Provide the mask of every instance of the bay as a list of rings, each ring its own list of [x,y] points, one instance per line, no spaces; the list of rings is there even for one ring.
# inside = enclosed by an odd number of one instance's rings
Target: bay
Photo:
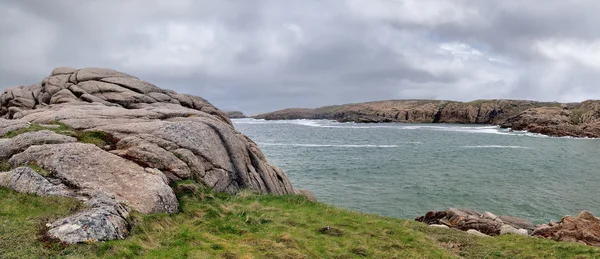
[[[431,210],[442,210],[451,207],[466,208],[478,211],[490,211],[498,215],[508,215],[522,217],[537,223],[546,223],[566,215],[575,215],[582,210],[588,210],[596,215],[600,215],[600,158],[600,139],[556,138],[522,132],[514,132],[494,126],[441,124],[367,124],[341,123],[325,120],[268,121],[251,119],[235,119],[234,124],[235,128],[250,137],[259,145],[269,162],[282,168],[297,188],[307,189],[314,193],[320,201],[344,208],[387,216],[412,219]]]

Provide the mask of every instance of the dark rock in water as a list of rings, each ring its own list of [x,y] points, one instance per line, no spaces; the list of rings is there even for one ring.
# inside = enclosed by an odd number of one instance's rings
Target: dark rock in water
[[[551,239],[557,241],[564,241],[586,243],[584,244],[595,246],[600,246],[600,220],[589,212],[583,211],[578,216],[574,217],[569,216],[563,217],[560,221],[550,225],[546,225],[546,224],[538,226],[533,232],[533,236]]]
[[[143,213],[174,213],[178,211],[178,201],[170,185],[172,181],[191,180],[219,192],[236,193],[243,189],[282,195],[298,193],[282,170],[269,164],[255,142],[234,129],[227,115],[201,97],[186,95],[163,89],[125,73],[103,68],[57,68],[39,84],[6,89],[0,96],[0,132],[5,138],[0,139],[0,157],[14,168],[26,164],[35,164],[49,173],[43,176],[25,168],[0,173],[0,185],[23,192],[74,197],[88,203],[89,210],[53,223],[48,233],[64,242],[75,243],[93,240],[110,240],[126,237],[129,226],[126,220],[129,210],[133,209]],[[21,134],[12,138],[6,138],[5,134],[35,126],[36,131],[41,128],[46,130]],[[58,131],[62,127],[68,127],[68,132]]]
[[[230,119],[241,118],[246,118],[248,117],[241,112],[239,111],[228,111],[227,114]]]

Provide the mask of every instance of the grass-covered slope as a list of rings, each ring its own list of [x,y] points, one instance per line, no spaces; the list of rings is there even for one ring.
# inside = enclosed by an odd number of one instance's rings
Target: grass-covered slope
[[[600,258],[600,249],[572,243],[561,243],[545,240],[508,235],[494,238],[475,237],[460,231],[434,228],[416,222],[363,214],[337,208],[316,202],[311,202],[299,196],[278,196],[244,194],[237,196],[202,194],[180,197],[181,213],[173,215],[145,215],[137,214],[132,218],[136,223],[131,236],[126,240],[66,246],[66,247],[43,238],[43,227],[47,221],[72,213],[80,208],[79,203],[68,199],[20,194],[0,188],[0,258],[35,258],[46,257],[91,258],[97,257],[116,258],[140,257],[155,258],[375,258]]]

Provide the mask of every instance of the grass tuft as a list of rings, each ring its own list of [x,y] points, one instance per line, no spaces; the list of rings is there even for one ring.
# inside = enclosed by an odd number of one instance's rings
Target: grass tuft
[[[44,130],[49,130],[60,134],[67,135],[73,134],[73,129],[65,124],[57,122],[55,122],[48,124],[41,124],[33,123],[28,127],[13,131],[9,131],[2,136],[4,138],[11,138],[15,137],[24,133],[41,131]]]
[[[92,131],[80,131],[76,130],[69,126],[63,123],[58,122],[54,122],[49,124],[41,124],[33,123],[28,127],[13,131],[8,132],[1,137],[6,138],[11,138],[15,137],[24,133],[41,131],[42,130],[49,130],[59,134],[70,136],[77,138],[79,142],[93,144],[99,147],[103,148],[108,145],[113,149],[118,141],[110,134],[106,132],[94,130]]]

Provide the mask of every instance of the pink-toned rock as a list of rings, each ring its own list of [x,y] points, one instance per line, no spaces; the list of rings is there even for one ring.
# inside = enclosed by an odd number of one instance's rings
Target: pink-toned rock
[[[557,241],[564,241],[586,243],[584,244],[595,246],[600,246],[600,220],[587,211],[583,211],[577,217],[568,216],[564,217],[558,222],[552,225],[542,225],[537,227],[534,231],[532,235],[538,237],[550,239]]]

